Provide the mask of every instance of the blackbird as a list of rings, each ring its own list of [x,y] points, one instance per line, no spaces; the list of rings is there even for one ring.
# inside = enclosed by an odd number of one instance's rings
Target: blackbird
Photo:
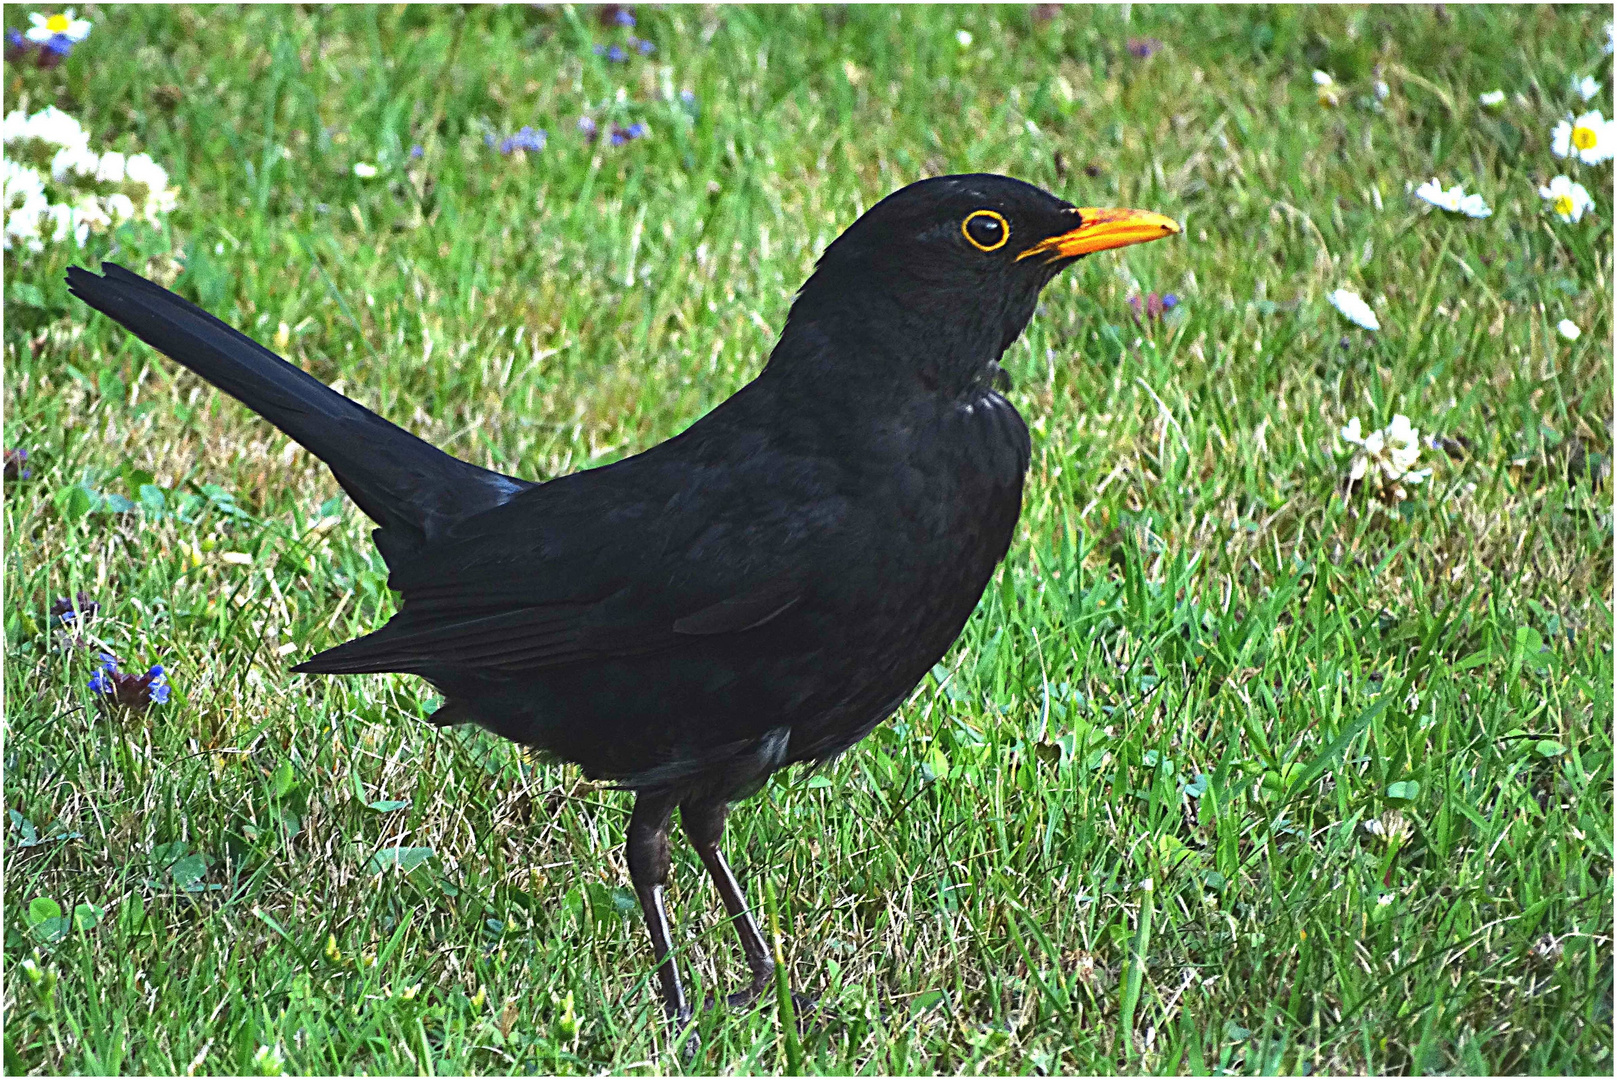
[[[793,303],[780,339],[759,376],[676,437],[614,464],[534,483],[455,459],[367,410],[180,297],[116,264],[67,271],[73,294],[252,409],[326,463],[349,496],[377,526],[372,534],[402,604],[383,628],[310,657],[292,670],[316,674],[415,673],[443,693],[435,724],[475,723],[635,792],[625,855],[656,955],[663,1006],[671,1017],[689,1018],[664,905],[673,810],[711,877],[740,938],[753,981],[733,1002],[751,1000],[772,980],[773,960],[720,846],[728,808],[788,764],[825,762],[852,746],[898,708],[959,634],[1014,535],[1030,453],[1029,431],[1001,390],[1008,381],[998,362],[1029,322],[1042,288],[1082,255],[1178,233],[1174,220],[1143,210],[1080,208],[1015,178],[976,173],[920,180],[882,199],[828,246]]]

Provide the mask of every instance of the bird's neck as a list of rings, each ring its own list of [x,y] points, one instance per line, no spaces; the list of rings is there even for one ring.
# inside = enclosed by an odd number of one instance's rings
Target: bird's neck
[[[767,367],[770,375],[817,388],[829,383],[878,400],[919,394],[969,402],[1005,383],[998,361],[1012,340],[989,312],[981,319],[961,319],[959,309],[945,313],[926,307],[908,306],[878,295],[836,304],[818,304],[806,293],[794,306]]]

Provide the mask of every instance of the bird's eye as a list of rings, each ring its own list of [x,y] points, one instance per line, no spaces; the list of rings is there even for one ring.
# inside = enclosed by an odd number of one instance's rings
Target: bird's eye
[[[1009,236],[1009,227],[1004,217],[996,211],[985,209],[979,209],[968,215],[962,223],[962,231],[966,239],[974,246],[984,252],[996,251],[1007,243]]]

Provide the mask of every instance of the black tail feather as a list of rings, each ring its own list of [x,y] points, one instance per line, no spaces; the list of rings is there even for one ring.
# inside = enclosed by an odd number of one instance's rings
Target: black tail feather
[[[362,407],[178,295],[114,263],[102,263],[103,277],[75,266],[68,270],[69,291],[151,345],[242,402],[325,462],[357,505],[381,527],[375,537],[387,560],[413,552],[449,524],[500,504],[530,484],[456,459]]]

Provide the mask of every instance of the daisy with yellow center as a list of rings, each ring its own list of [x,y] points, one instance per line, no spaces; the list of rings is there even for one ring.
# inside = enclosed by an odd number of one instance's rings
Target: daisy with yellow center
[[[1583,164],[1592,165],[1612,159],[1617,136],[1611,125],[1598,110],[1560,121],[1552,132],[1552,152],[1558,157],[1576,156]]]
[[[1541,186],[1539,192],[1542,198],[1549,202],[1551,209],[1565,222],[1571,223],[1579,221],[1585,212],[1594,207],[1594,201],[1584,186],[1571,180],[1565,174],[1554,177],[1548,186]]]
[[[29,16],[31,24],[25,35],[29,40],[39,43],[46,43],[57,37],[64,37],[74,44],[84,41],[89,35],[93,26],[90,21],[76,18],[74,10],[69,8],[63,12],[46,15],[33,13]]]

